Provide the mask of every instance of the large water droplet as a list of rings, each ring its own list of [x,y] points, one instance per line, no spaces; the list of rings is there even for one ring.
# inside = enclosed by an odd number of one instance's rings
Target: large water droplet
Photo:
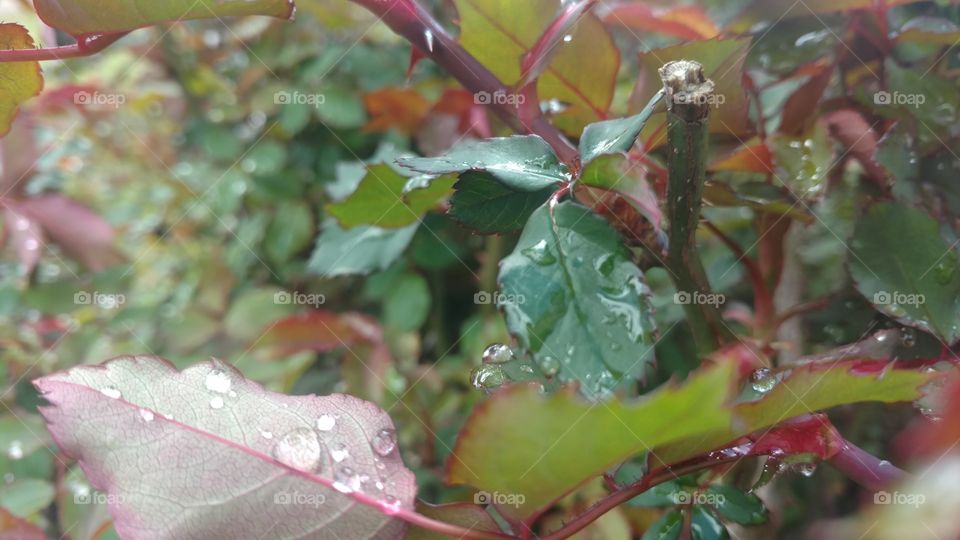
[[[330,453],[332,458],[336,463],[340,463],[349,457],[349,451],[345,444],[339,443],[331,449]]]
[[[220,396],[216,396],[210,399],[209,404],[211,408],[216,409],[222,409],[224,406],[224,401]]]
[[[917,337],[916,331],[912,328],[902,328],[900,331],[900,336],[899,340],[901,346],[909,348],[915,346]]]
[[[373,438],[371,442],[371,446],[375,453],[383,457],[390,455],[395,449],[397,445],[397,438],[395,430],[388,428],[380,430]]]
[[[142,420],[149,423],[153,421],[155,417],[154,413],[152,411],[145,409],[140,409],[139,414]]]
[[[205,386],[208,390],[219,393],[224,394],[228,393],[231,389],[232,383],[230,376],[226,371],[219,369],[214,369],[208,373],[205,379]]]
[[[750,375],[750,382],[751,386],[756,392],[763,393],[771,391],[777,385],[777,379],[774,373],[768,368],[763,367],[756,370]]]
[[[121,392],[116,388],[112,386],[108,386],[101,389],[100,391],[103,395],[108,397],[112,399],[117,399],[121,397]]]
[[[336,420],[334,416],[328,414],[324,414],[317,418],[316,422],[316,426],[319,431],[326,432],[330,431],[334,428],[336,424]]]
[[[351,493],[359,490],[361,486],[361,481],[359,476],[349,467],[343,467],[338,469],[335,474],[333,487],[343,493]]]
[[[806,477],[811,477],[815,472],[817,468],[816,463],[812,462],[799,462],[792,465],[791,470],[800,474]]]
[[[322,448],[317,435],[313,430],[305,428],[297,428],[285,434],[274,446],[273,455],[277,460],[286,465],[307,472],[316,472],[322,464]]]
[[[482,362],[489,364],[498,364],[510,362],[514,359],[514,354],[508,346],[504,344],[493,344],[485,349],[482,355]]]
[[[488,392],[499,387],[507,381],[507,377],[500,366],[496,364],[486,364],[474,370],[471,376],[471,383],[474,387]]]
[[[529,258],[536,264],[544,266],[554,264],[556,259],[549,247],[546,240],[541,240],[536,244],[528,248],[522,250],[521,253]]]
[[[540,365],[542,370],[547,377],[552,377],[556,375],[559,371],[560,367],[560,363],[555,357],[551,356],[545,356],[541,361]]]

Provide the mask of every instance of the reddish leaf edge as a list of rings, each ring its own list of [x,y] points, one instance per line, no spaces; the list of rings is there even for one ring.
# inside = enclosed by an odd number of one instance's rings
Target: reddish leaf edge
[[[432,519],[416,512],[411,508],[391,505],[368,495],[359,492],[339,493],[390,517],[402,520],[409,524],[453,537],[478,540],[514,538],[504,534],[470,529]],[[157,413],[156,421],[172,424],[249,455],[263,461],[270,462],[312,482],[334,489],[333,480],[309,473],[282,463],[270,456],[176,420]],[[111,362],[127,361],[132,358],[156,360],[175,373],[182,373],[171,361],[154,355],[121,355],[99,364],[79,366],[36,379],[32,383],[43,398],[51,391],[50,384],[64,385],[99,394],[99,390],[80,384],[60,380],[52,381],[48,378],[57,373],[66,373],[78,369],[106,369]],[[86,464],[78,459],[79,465],[95,489],[109,493],[109,489],[101,479],[91,475]],[[239,378],[244,376],[230,364],[209,360],[191,365],[190,368],[207,365],[221,369],[230,368]],[[329,397],[340,396],[367,406],[380,407],[375,404],[348,394],[330,394]],[[59,406],[51,402],[38,408],[48,426],[52,423],[47,415],[48,411]],[[121,511],[117,502],[112,497],[108,503],[109,514],[115,519]],[[136,412],[144,407],[125,400],[121,397],[112,400],[130,407]],[[264,394],[276,394],[251,379],[246,380],[263,390]],[[65,447],[57,435],[48,429],[57,447]],[[319,397],[315,393],[296,397],[306,399]]]

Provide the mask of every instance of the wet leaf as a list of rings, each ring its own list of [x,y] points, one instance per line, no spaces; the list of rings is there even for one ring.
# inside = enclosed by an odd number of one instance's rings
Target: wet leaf
[[[692,515],[690,529],[691,540],[725,540],[731,538],[725,527],[711,512],[702,506],[694,506],[692,509]]]
[[[579,143],[581,162],[585,165],[602,154],[627,153],[633,146],[637,138],[656,107],[660,102],[663,96],[663,91],[654,94],[650,101],[639,114],[630,117],[604,121],[591,124],[585,127]]]
[[[717,501],[713,506],[724,518],[733,522],[744,525],[753,525],[765,523],[768,518],[767,512],[761,500],[755,495],[751,493],[746,493],[734,486],[723,484],[713,484],[708,487],[706,491],[709,495],[714,495],[713,500]]]
[[[805,0],[802,5],[791,0],[753,0],[732,23],[728,25],[728,30],[735,32],[743,32],[753,29],[762,31],[770,21],[777,21],[781,19],[797,17],[807,17],[812,14],[822,14],[840,12],[861,9],[871,9],[874,5],[873,0]],[[911,2],[913,0],[890,0],[885,3],[885,7],[890,7]]]
[[[74,36],[127,31],[159,23],[195,19],[216,18],[251,15],[264,15],[282,18],[291,18],[294,9],[293,0],[171,0],[146,4],[131,0],[122,0],[111,3],[108,10],[99,0],[34,0],[37,13],[46,24]]]
[[[678,540],[683,529],[683,514],[678,510],[673,510],[666,513],[646,530],[641,540]]]
[[[583,206],[565,201],[552,212],[544,205],[531,216],[513,252],[501,262],[499,281],[506,303],[502,304],[510,331],[541,366],[548,365],[561,381],[578,381],[584,395],[595,398],[603,395],[622,383],[629,383],[641,378],[653,361],[653,340],[654,324],[647,286],[642,273],[632,261],[618,234],[602,219]]]
[[[605,117],[614,94],[614,86],[620,62],[619,52],[602,23],[592,14],[584,15],[558,46],[549,65],[538,80],[537,89],[540,100],[556,99],[571,106],[556,118],[558,124],[571,133],[579,133],[585,124]],[[506,0],[454,0],[460,19],[460,40],[463,46],[506,85],[514,85],[521,80],[521,57],[535,45],[561,8],[560,0],[533,0],[522,2]]]
[[[487,173],[469,171],[462,174],[454,187],[455,191],[450,200],[450,215],[460,222],[482,234],[505,233],[522,228],[534,210],[543,204],[554,190],[550,187],[535,191],[519,191],[509,187]]]
[[[719,34],[720,30],[705,12],[699,6],[679,6],[651,7],[642,2],[636,1],[615,5],[603,14],[603,21],[612,27],[622,26],[643,32],[653,32],[693,41],[712,38]]]
[[[850,270],[857,288],[874,307],[902,323],[935,334],[951,345],[960,339],[960,274],[957,270],[957,255],[952,246],[940,238],[938,222],[919,210],[897,204],[883,203],[872,207],[858,223],[851,245]]]
[[[532,135],[500,138],[492,138],[476,141],[466,141],[455,146],[443,156],[432,158],[400,158],[397,163],[402,167],[425,174],[436,175],[469,171],[486,171],[510,188],[520,191],[537,191],[568,179],[565,169],[559,162],[549,145],[541,137]]]
[[[570,389],[545,397],[535,385],[518,385],[502,390],[474,409],[449,461],[449,478],[451,482],[468,484],[491,493],[514,495],[513,504],[498,504],[499,510],[509,516],[522,519],[534,514],[559,496],[632,456],[641,452],[684,437],[694,437],[728,425],[731,420],[730,411],[725,406],[732,373],[726,366],[696,375],[681,386],[664,388],[635,403],[612,400],[598,404],[585,401]]]
[[[120,537],[142,536],[144,531],[162,532],[162,536],[205,535],[238,537],[295,536],[309,537],[390,538],[400,535],[406,526],[389,515],[413,509],[415,490],[413,474],[405,468],[398,453],[391,419],[374,405],[346,395],[292,397],[269,392],[220,361],[203,362],[180,372],[157,357],[123,357],[98,366],[82,366],[33,381],[49,404],[40,409],[61,450],[78,460],[94,487],[112,497],[111,511]]]
[[[451,175],[432,179],[428,177],[408,178],[400,174],[386,164],[370,165],[365,175],[354,192],[343,201],[331,204],[326,207],[327,213],[337,219],[340,225],[348,229],[361,225],[369,225],[389,229],[399,229],[418,222],[427,211],[436,206],[450,193],[455,180]]]
[[[41,226],[50,240],[60,246],[66,253],[92,270],[99,271],[123,260],[114,248],[115,232],[110,224],[93,210],[82,204],[59,194],[44,194],[22,200],[18,207],[23,213]]]
[[[6,62],[0,64],[0,136],[6,135],[17,114],[19,106],[29,99],[39,94],[43,86],[43,78],[38,62]],[[0,50],[23,49],[29,49],[34,48],[34,42],[26,28],[14,23],[0,23]]]

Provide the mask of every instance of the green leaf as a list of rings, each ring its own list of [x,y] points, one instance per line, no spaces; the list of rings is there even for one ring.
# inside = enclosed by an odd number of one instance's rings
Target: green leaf
[[[667,387],[648,395],[639,402],[607,401],[600,404],[585,401],[570,388],[551,395],[542,394],[537,385],[514,385],[498,392],[473,411],[456,444],[454,456],[449,462],[449,480],[454,483],[466,483],[487,492],[518,496],[516,505],[500,505],[499,509],[514,518],[522,519],[534,514],[560,496],[636,454],[684,437],[693,437],[726,427],[731,421],[730,408],[723,406],[728,397],[732,373],[729,365],[696,375],[679,387]]]
[[[683,526],[683,514],[678,510],[674,510],[664,514],[645,531],[641,540],[677,540],[680,536]]]
[[[36,415],[21,412],[19,413],[0,416],[0,453],[14,460],[21,459],[46,446],[50,443],[48,434],[40,417]]]
[[[349,229],[361,225],[374,225],[381,228],[395,229],[405,227],[420,220],[427,211],[433,208],[448,196],[455,180],[451,175],[433,179],[427,177],[409,178],[403,176],[386,164],[376,164],[368,167],[365,175],[353,193],[343,201],[328,205],[326,209],[328,213],[337,219],[341,226]]]
[[[450,215],[465,225],[483,234],[503,233],[522,228],[536,208],[542,205],[549,197],[554,190],[550,187],[535,191],[519,191],[503,184],[487,173],[470,171],[463,174],[454,186],[455,191],[450,201]]]
[[[309,245],[315,233],[314,228],[315,220],[307,204],[290,201],[278,205],[273,220],[267,229],[263,244],[266,254],[272,262],[280,264],[287,262],[296,254]]]
[[[884,203],[873,206],[857,225],[851,245],[850,269],[857,288],[877,309],[905,324],[937,335],[951,345],[960,338],[960,275],[957,271],[958,259],[952,246],[941,238],[937,221],[921,211],[897,204]]]
[[[543,139],[535,135],[500,138],[492,138],[476,141],[467,141],[455,146],[445,155],[431,158],[402,158],[398,160],[398,165],[411,170],[432,175],[464,172],[470,170],[480,170],[487,171],[510,188],[520,191],[538,191],[569,179],[566,170],[560,163],[550,147]]]
[[[707,493],[716,496],[711,498],[717,502],[713,505],[721,516],[733,522],[744,525],[753,525],[765,523],[768,518],[767,511],[759,497],[751,493],[746,493],[731,485],[715,484],[707,487]]]
[[[657,195],[651,188],[643,174],[643,168],[623,154],[604,154],[598,156],[587,164],[584,168],[580,180],[581,184],[613,191],[623,196],[654,226],[659,227],[662,217]]]
[[[127,31],[159,23],[198,19],[253,15],[264,15],[282,18],[290,18],[294,12],[293,0],[165,0],[161,2],[142,2],[135,0],[117,0],[106,4],[101,0],[35,0],[34,5],[40,18],[48,25],[74,36]]]
[[[708,510],[702,506],[694,506],[692,510],[691,529],[691,540],[726,540],[730,537],[724,525]]]
[[[503,306],[510,331],[547,372],[556,372],[561,381],[578,381],[585,396],[596,398],[610,391],[622,382],[638,379],[653,361],[653,333],[655,328],[646,284],[642,273],[631,260],[629,253],[608,223],[583,206],[568,201],[555,206],[552,217],[547,205],[539,208],[530,218],[513,253],[502,261],[499,280],[506,302]]]
[[[53,502],[55,495],[54,489],[49,481],[30,478],[15,480],[11,483],[4,485],[0,493],[0,506],[8,510],[14,515],[26,518],[46,508]]]
[[[387,229],[371,226],[360,226],[347,230],[342,229],[333,218],[324,221],[323,230],[318,239],[316,248],[308,263],[308,270],[324,277],[331,277],[355,274],[366,274],[372,271],[385,269],[401,256],[416,232],[418,223],[399,229]]]
[[[650,116],[663,97],[664,92],[661,88],[654,96],[641,112],[636,115],[630,117],[604,121],[591,124],[585,128],[579,143],[581,162],[585,165],[597,157],[603,154],[625,153],[631,149]]]
[[[420,275],[413,273],[406,273],[398,278],[388,292],[384,304],[384,321],[388,326],[401,331],[412,331],[422,326],[428,316],[431,302],[431,297],[427,280]]]
[[[579,133],[587,123],[604,118],[612,100],[620,61],[619,51],[603,24],[592,13],[581,17],[569,34],[570,38],[558,46],[549,65],[537,82],[538,97],[542,100],[555,99],[569,105],[568,109],[555,117],[555,122],[570,133]],[[560,10],[561,0],[528,0],[521,2],[510,0],[454,0],[460,20],[460,41],[464,48],[507,85],[514,85],[521,80],[521,57],[534,46]]]
[[[0,137],[8,132],[21,104],[40,93],[44,82],[38,62],[2,62],[0,66]],[[1,23],[0,28],[0,50],[25,49],[34,49],[34,42],[26,28],[15,23]]]

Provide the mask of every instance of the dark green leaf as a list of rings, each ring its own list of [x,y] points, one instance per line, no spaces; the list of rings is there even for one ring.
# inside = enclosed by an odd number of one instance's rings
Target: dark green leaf
[[[499,279],[506,301],[503,306],[510,331],[547,371],[556,371],[561,381],[578,381],[585,396],[596,398],[605,394],[622,382],[638,379],[653,361],[653,322],[647,288],[642,273],[631,260],[617,233],[602,219],[578,204],[567,202],[556,205],[552,216],[547,206],[540,207],[530,218],[513,253],[502,261]]]
[[[681,512],[676,509],[665,514],[652,525],[645,532],[641,540],[675,540],[679,538],[683,525],[683,516]]]
[[[754,494],[744,492],[733,486],[716,484],[708,487],[707,491],[708,495],[714,495],[714,508],[725,518],[736,523],[744,525],[753,525],[766,523],[768,516],[762,501]]]
[[[858,224],[852,242],[851,273],[858,289],[876,308],[903,323],[935,334],[951,344],[960,339],[960,320],[960,275],[957,271],[957,256],[950,245],[940,237],[938,222],[919,210],[895,204],[884,203],[873,206]]]
[[[554,190],[549,187],[536,191],[519,191],[505,185],[489,174],[471,171],[463,174],[455,185],[455,192],[450,201],[450,214],[457,220],[483,234],[501,233],[513,231],[522,227],[536,208],[543,204]]]
[[[417,223],[401,229],[384,229],[372,226],[359,226],[345,231],[332,219],[327,219],[323,226],[323,231],[318,239],[316,248],[308,264],[308,268],[311,272],[326,277],[355,274],[365,274],[375,270],[383,270],[402,255],[417,230]]]
[[[422,276],[412,273],[408,273],[399,277],[395,282],[385,298],[384,309],[384,320],[387,325],[397,330],[404,331],[412,331],[420,327],[426,319],[429,312],[431,297],[427,282]]]
[[[624,153],[630,150],[656,106],[664,96],[661,89],[651,100],[639,114],[630,117],[598,122],[586,126],[579,143],[581,161],[585,165],[598,156],[604,154]]]
[[[328,205],[327,212],[336,218],[341,225],[347,228],[363,225],[373,225],[383,228],[401,228],[419,221],[422,216],[447,196],[455,179],[451,176],[433,179],[422,177],[410,179],[400,174],[384,163],[368,167],[365,175],[356,189],[350,196],[341,202]]]
[[[537,191],[569,179],[565,169],[559,162],[549,145],[540,136],[531,135],[463,142],[454,147],[444,156],[429,158],[402,158],[397,161],[400,166],[423,173],[434,175],[464,172],[470,170],[485,170],[510,187],[520,191]]]
[[[701,506],[694,506],[692,511],[691,528],[691,540],[724,540],[730,537],[724,525],[708,510]]]

